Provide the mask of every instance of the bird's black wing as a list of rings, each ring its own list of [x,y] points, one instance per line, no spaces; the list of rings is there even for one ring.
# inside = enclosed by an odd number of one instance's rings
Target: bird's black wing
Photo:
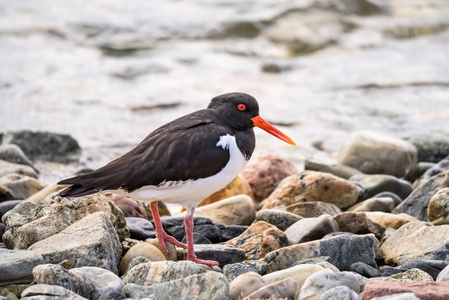
[[[168,123],[149,134],[143,141],[132,150],[101,168],[89,173],[60,181],[58,184],[69,184],[73,185],[60,192],[60,196],[79,196],[91,194],[103,190],[113,190],[122,189],[131,192],[143,186],[151,185],[157,186],[169,181],[183,181],[191,179],[205,178],[214,175],[224,168],[229,159],[229,151],[217,145],[220,136],[233,133],[218,123],[212,112],[208,110],[201,110]]]

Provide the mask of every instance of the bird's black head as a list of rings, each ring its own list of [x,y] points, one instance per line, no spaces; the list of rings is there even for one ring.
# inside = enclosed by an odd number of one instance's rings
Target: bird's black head
[[[259,115],[259,107],[255,98],[250,95],[243,93],[234,92],[221,95],[214,97],[209,104],[208,108],[216,113],[224,123],[238,130],[243,130],[254,127],[253,118]]]

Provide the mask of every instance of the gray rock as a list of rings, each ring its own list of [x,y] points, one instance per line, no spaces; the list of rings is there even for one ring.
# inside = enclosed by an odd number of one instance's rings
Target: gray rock
[[[116,231],[112,225],[107,215],[103,212],[97,212],[87,216],[58,233],[36,243],[28,249],[42,255],[45,262],[55,264],[67,259],[74,263],[72,267],[94,266],[103,268],[111,271],[117,274],[122,251],[121,245]]]
[[[163,283],[151,285],[152,286],[142,286],[134,284],[126,284],[123,291],[126,296],[132,298],[149,298],[153,300],[183,299],[190,300],[196,299],[201,300],[215,299],[220,300],[228,300],[229,294],[229,284],[226,278],[223,274],[215,272],[207,272],[203,274],[192,275],[184,278]]]
[[[319,239],[329,233],[338,231],[339,227],[336,221],[330,215],[324,214],[319,217],[315,218],[305,218],[297,222],[285,230],[285,234],[286,234],[290,245],[297,244]]]
[[[208,239],[202,235],[198,233],[193,233],[193,241],[195,245],[198,244],[212,244],[212,242]],[[185,244],[187,244],[187,237],[185,236],[181,242]]]
[[[54,193],[43,199],[35,201],[25,201],[18,205],[3,216],[3,221],[7,226],[7,230],[2,238],[7,248],[26,249],[35,243],[59,232],[66,228],[75,222],[92,213],[100,211],[105,212],[111,222],[115,228],[121,240],[129,236],[129,232],[122,212],[106,197],[99,193],[82,197],[74,198],[67,198],[61,197]]]
[[[256,214],[256,218],[254,222],[260,221],[264,221],[275,226],[281,230],[285,230],[294,223],[302,219],[302,217],[293,213],[285,211],[274,209],[261,209]]]
[[[449,155],[449,133],[441,131],[432,131],[430,132],[424,132],[415,134],[410,136],[404,139],[411,143],[417,148],[418,154],[418,162],[432,162],[436,163],[440,161]]]
[[[10,200],[8,201],[0,202],[0,222],[2,218],[4,214],[5,214],[16,206],[24,201],[25,200]]]
[[[381,193],[374,195],[373,198],[384,198],[384,197],[393,199],[395,207],[399,205],[402,201],[403,199],[399,197],[399,196],[394,193],[390,192],[381,192]]]
[[[33,159],[57,162],[63,163],[76,162],[78,161],[81,155],[81,149],[76,140],[69,135],[60,134],[48,132],[35,132],[27,130],[20,131],[10,131],[3,134],[2,144],[17,144],[29,158]]]
[[[436,260],[420,259],[414,259],[416,260],[411,260],[406,262],[398,267],[401,270],[409,270],[415,268],[419,269],[429,274],[435,281],[441,272],[446,268],[449,263],[449,261]]]
[[[286,211],[299,215],[305,218],[309,218],[318,217],[324,214],[334,215],[342,212],[337,206],[330,203],[321,202],[320,200],[316,202],[301,202],[290,205],[286,207]]]
[[[413,183],[414,182],[422,176],[425,172],[431,168],[436,165],[436,163],[424,162],[418,162],[418,164],[409,169],[404,179],[406,179],[408,181]]]
[[[37,266],[33,270],[33,275],[36,282],[38,284],[55,285],[60,286],[82,296],[86,297],[88,295],[82,294],[80,285],[78,281],[64,268],[58,264],[42,264]]]
[[[34,267],[40,264],[44,263],[43,257],[39,254],[26,250],[9,250],[0,248],[0,286],[12,284],[23,283],[31,283],[33,279],[32,271]]]
[[[13,163],[18,164],[30,166],[37,173],[39,173],[39,171],[30,161],[26,155],[25,155],[20,147],[14,144],[7,144],[5,145],[0,145],[0,160],[2,160]]]
[[[443,281],[449,281],[449,265],[448,265],[440,272],[435,280],[436,281],[438,282]]]
[[[82,300],[87,300],[87,299],[71,291],[59,286],[54,285],[40,284],[36,284],[38,285],[33,285],[29,287],[23,291],[21,299],[30,300],[40,299],[47,300],[61,299]]]
[[[322,300],[359,300],[360,298],[358,294],[353,290],[346,286],[337,286],[335,287],[330,289],[323,293],[319,299]]]
[[[297,282],[296,282],[289,278],[283,280],[261,288],[244,298],[244,300],[257,299],[294,299],[296,294],[297,286]]]
[[[213,260],[218,262],[220,267],[229,264],[237,263],[245,260],[245,250],[230,245],[208,244],[200,244],[194,246],[195,253],[198,258],[206,260]],[[186,259],[187,255],[187,248],[182,250],[183,256],[181,259]]]
[[[428,219],[427,215],[427,211],[430,199],[434,195],[437,190],[444,188],[449,187],[449,171],[434,176],[413,191],[394,211],[394,214],[405,213],[416,218],[420,220],[427,221]]]
[[[129,263],[124,273],[123,272],[123,276],[127,275],[127,274],[131,269],[140,264],[152,262],[150,260],[145,257],[141,256],[137,256],[139,257],[134,257]]]
[[[446,158],[435,164],[427,170],[424,173],[418,180],[413,183],[413,187],[416,188],[420,186],[420,185],[424,183],[432,177],[439,174],[449,171],[449,158]]]
[[[366,196],[367,198],[371,198],[378,194],[382,192],[391,192],[397,194],[401,199],[405,199],[412,192],[412,188],[411,184],[407,181],[390,175],[385,175],[377,174],[373,175],[359,174],[351,177],[349,180],[359,182],[365,188]]]
[[[45,187],[45,185],[38,181],[34,178],[24,175],[13,173],[0,177],[0,185],[7,189],[13,198],[14,199],[25,199],[36,193]]]
[[[223,267],[223,272],[230,282],[231,282],[237,277],[245,273],[250,272],[254,272],[260,274],[258,275],[263,275],[267,272],[268,266],[266,262],[259,260],[247,260],[239,263],[229,264],[228,264]]]
[[[126,217],[126,223],[130,231],[130,237],[134,239],[141,240],[145,240],[149,238],[155,238],[155,228],[153,224],[149,221],[145,219],[137,217]]]
[[[0,160],[0,177],[11,174],[16,174],[25,175],[33,178],[37,178],[38,174],[30,167],[25,165],[17,164],[9,162],[2,160]]]
[[[357,174],[361,174],[363,173],[354,168],[344,165],[340,164],[336,164],[330,165],[329,164],[321,163],[317,161],[309,159],[306,159],[304,168],[307,170],[317,171],[329,173],[342,178],[347,179]]]

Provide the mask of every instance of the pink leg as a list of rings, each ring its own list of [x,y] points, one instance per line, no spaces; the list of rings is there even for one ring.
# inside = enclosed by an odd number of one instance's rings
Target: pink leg
[[[207,265],[212,266],[218,266],[219,264],[218,262],[210,260],[202,260],[197,258],[195,252],[194,253],[193,231],[194,224],[193,220],[193,216],[195,209],[195,207],[189,207],[186,215],[185,222],[185,228],[186,232],[188,249],[187,252],[187,260],[193,261],[193,262]]]
[[[187,248],[187,245],[182,243],[178,241],[173,237],[167,234],[164,230],[161,223],[160,216],[158,210],[158,203],[159,202],[155,201],[150,203],[150,209],[152,213],[154,222],[156,229],[156,236],[159,241],[159,243],[161,247],[166,254],[168,254],[168,251],[165,244],[165,240],[175,245],[176,246],[183,248]]]

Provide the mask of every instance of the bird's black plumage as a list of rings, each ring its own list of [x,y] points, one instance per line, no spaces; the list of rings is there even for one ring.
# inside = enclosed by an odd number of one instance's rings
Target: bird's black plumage
[[[91,194],[103,190],[115,190],[122,189],[127,192],[131,192],[144,186],[158,186],[171,182],[183,181],[209,177],[218,173],[225,167],[230,157],[229,151],[217,145],[220,137],[227,134],[235,136],[238,148],[248,160],[255,148],[255,140],[251,118],[258,115],[258,104],[252,96],[240,93],[230,93],[213,98],[207,109],[194,112],[164,125],[152,132],[139,144],[132,150],[101,168],[92,172],[60,181],[58,184],[69,184],[73,185],[60,192],[60,196],[79,196]],[[242,112],[236,107],[240,104],[244,104],[247,108]]]

